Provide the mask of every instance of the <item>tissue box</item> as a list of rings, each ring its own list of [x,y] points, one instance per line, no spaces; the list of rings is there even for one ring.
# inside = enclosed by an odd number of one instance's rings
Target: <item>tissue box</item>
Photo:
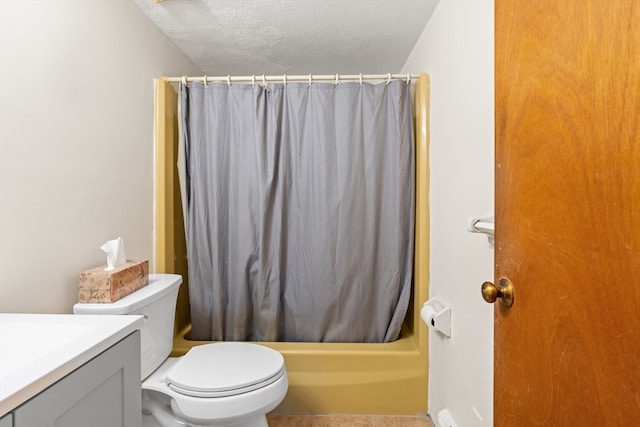
[[[78,303],[112,303],[124,297],[148,284],[148,261],[144,261],[128,261],[125,265],[116,268],[110,271],[105,271],[105,265],[80,273],[78,287]]]

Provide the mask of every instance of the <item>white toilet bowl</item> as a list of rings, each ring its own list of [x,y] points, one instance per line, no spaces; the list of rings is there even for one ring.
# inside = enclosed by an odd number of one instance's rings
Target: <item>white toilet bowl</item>
[[[182,358],[169,358],[150,376],[142,383],[143,395],[143,411],[147,417],[152,416],[157,426],[166,427],[190,426],[253,427],[267,427],[266,414],[275,408],[285,397],[288,387],[288,380],[282,356],[276,351],[263,346],[247,343],[225,342],[194,347]],[[144,427],[154,426],[153,422],[146,420]]]
[[[288,387],[288,379],[282,355],[273,349],[255,344],[240,342],[221,342],[193,347],[187,354],[178,358],[168,358],[172,347],[175,308],[181,277],[173,274],[149,274],[149,284],[113,303],[88,304],[74,304],[74,314],[145,315],[146,322],[141,331],[141,369],[143,416],[143,427],[267,427],[266,414],[275,408],[285,397]]]

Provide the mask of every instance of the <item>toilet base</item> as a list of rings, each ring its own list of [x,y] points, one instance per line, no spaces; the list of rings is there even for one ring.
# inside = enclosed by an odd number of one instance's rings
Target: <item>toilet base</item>
[[[239,423],[215,425],[210,427],[268,427],[267,421],[265,416],[262,416],[261,419],[253,420],[249,420],[243,421]],[[142,420],[142,427],[164,427],[151,415],[143,415]],[[180,424],[181,427],[189,426],[189,424]]]
[[[212,424],[194,424],[178,418],[171,409],[170,402],[170,398],[156,394],[153,399],[149,399],[147,393],[143,393],[143,404],[142,427],[269,427],[265,415],[255,415],[227,420],[219,420]]]
[[[263,419],[259,420],[255,420],[255,423],[251,420],[237,424],[225,424],[219,426],[228,427],[268,427],[266,417],[262,417]],[[164,427],[156,421],[153,416],[149,415],[143,415],[142,427]],[[182,424],[181,427],[189,426],[189,424]],[[219,427],[218,425],[211,427]]]

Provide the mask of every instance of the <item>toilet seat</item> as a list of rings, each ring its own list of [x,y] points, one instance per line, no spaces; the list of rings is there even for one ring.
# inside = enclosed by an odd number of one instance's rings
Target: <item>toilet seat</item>
[[[209,398],[233,396],[256,390],[273,383],[283,376],[285,371],[284,360],[279,352],[264,346],[243,342],[219,342],[194,347],[167,371],[165,380],[168,387],[172,390],[183,395],[204,398]]]

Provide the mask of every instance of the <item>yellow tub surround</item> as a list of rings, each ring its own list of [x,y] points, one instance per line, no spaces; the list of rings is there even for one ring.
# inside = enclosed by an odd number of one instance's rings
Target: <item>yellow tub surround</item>
[[[284,356],[289,379],[289,390],[285,399],[275,412],[293,414],[297,413],[384,414],[411,415],[427,413],[427,328],[420,318],[421,304],[428,300],[429,266],[429,157],[429,76],[421,75],[416,82],[414,100],[416,174],[415,193],[415,218],[413,290],[399,341],[380,344],[269,342],[259,343],[277,350]],[[166,79],[157,79],[156,84],[155,114],[156,156],[156,232],[155,263],[157,273],[180,273],[188,284],[186,248],[178,175],[175,165],[178,153],[177,96],[175,89]],[[207,342],[189,340],[191,324],[188,297],[188,286],[183,285],[178,296],[175,324],[176,334],[172,356],[181,356],[194,346]]]

